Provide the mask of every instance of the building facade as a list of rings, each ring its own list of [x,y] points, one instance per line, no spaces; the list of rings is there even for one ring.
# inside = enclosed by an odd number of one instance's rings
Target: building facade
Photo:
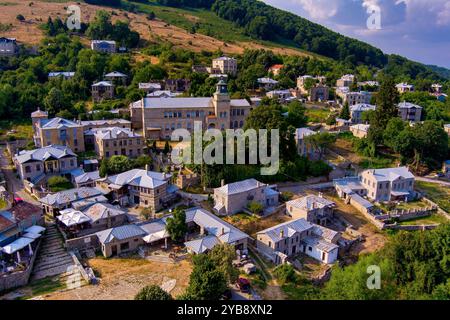
[[[301,156],[313,159],[317,158],[318,154],[318,150],[310,143],[308,142],[306,138],[313,135],[317,134],[318,133],[307,128],[298,128],[296,131],[295,138],[298,154]]]
[[[38,109],[37,111],[31,114],[33,129],[33,139],[36,147],[43,147],[51,145],[60,145],[67,146],[74,152],[85,152],[83,125],[80,123],[60,118],[48,119],[48,113]]]
[[[215,205],[214,208],[215,212],[221,215],[232,215],[241,212],[252,202],[256,202],[260,204],[265,208],[278,206],[279,193],[271,188],[266,184],[260,182],[254,179],[249,179],[238,182],[228,184],[214,190],[214,201]]]
[[[340,233],[311,223],[302,218],[280,224],[257,233],[256,242],[258,251],[275,264],[285,264],[290,257],[294,257],[300,254],[305,254],[325,264],[331,264],[337,261],[339,246],[336,244],[340,237]]]
[[[113,127],[111,128],[97,129],[94,135],[95,139],[94,146],[95,144],[95,151],[100,158],[109,158],[113,156],[122,155],[131,158],[137,157],[143,154],[144,142],[143,137],[128,129]]]
[[[377,110],[375,105],[365,104],[357,104],[350,107],[351,122],[354,124],[359,124],[363,123],[363,121],[362,116],[364,112],[373,111]]]
[[[421,106],[417,105],[407,102],[403,102],[398,105],[399,116],[402,120],[416,123],[421,121],[423,108]]]
[[[0,37],[0,57],[8,57],[15,56],[18,52],[19,46],[18,48],[17,42],[15,38],[12,38]]]
[[[77,159],[77,155],[69,148],[65,146],[53,145],[45,147],[29,151],[21,151],[15,156],[13,161],[22,180],[26,180],[30,182],[35,182],[38,178],[49,175],[64,175],[78,168]]]
[[[113,99],[114,97],[114,91],[115,87],[113,83],[109,81],[103,81],[95,83],[94,83],[91,88],[92,97],[95,103],[96,102],[100,102],[104,100]]]
[[[103,40],[92,40],[91,43],[91,49],[98,52],[107,53],[115,53],[117,50],[115,41]]]
[[[212,73],[219,73],[223,74],[236,75],[237,73],[237,60],[233,58],[223,56],[225,57],[220,57],[212,60]]]
[[[286,202],[286,214],[295,219],[302,218],[309,222],[322,226],[326,226],[328,221],[332,218],[334,213],[335,203],[324,198],[322,194],[319,194],[319,196],[313,195],[308,195],[304,197],[290,201]]]
[[[243,127],[246,118],[252,109],[252,107],[248,101],[244,99],[230,99],[228,92],[226,83],[220,80],[213,98],[144,98],[130,105],[130,110],[133,128],[138,129],[143,129],[145,139],[170,139],[172,132],[177,129],[185,129],[191,132],[194,130],[194,122],[202,122],[202,129],[214,128],[223,130],[233,128],[237,129]]]

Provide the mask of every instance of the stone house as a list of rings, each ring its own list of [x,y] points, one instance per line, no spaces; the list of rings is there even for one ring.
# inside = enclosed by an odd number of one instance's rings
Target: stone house
[[[35,182],[40,178],[47,176],[56,175],[64,176],[69,174],[74,170],[78,168],[77,159],[77,155],[69,148],[65,146],[53,145],[29,151],[22,151],[13,157],[13,161],[22,180],[26,180],[30,182]]]
[[[97,129],[94,135],[95,138],[94,143],[96,153],[101,158],[109,158],[115,155],[122,155],[130,158],[134,158],[143,154],[144,142],[143,137],[128,129],[114,127],[110,128]]]
[[[191,84],[189,79],[166,79],[165,82],[165,90],[167,91],[176,92],[180,92],[181,93],[189,91],[190,87]]]
[[[115,41],[105,40],[92,40],[91,43],[91,49],[98,52],[105,53],[115,53],[117,50]]]
[[[115,85],[126,85],[127,81],[127,75],[117,71],[113,71],[105,75],[104,78],[108,81]]]
[[[355,76],[351,74],[346,74],[348,75],[344,75],[339,79],[338,79],[336,83],[336,87],[351,87],[352,85],[355,81]]]
[[[366,124],[357,124],[349,127],[350,131],[354,136],[359,138],[362,139],[367,137],[370,127],[370,125]]]
[[[323,226],[326,226],[328,220],[333,217],[334,211],[336,204],[333,202],[324,198],[322,194],[319,194],[319,196],[313,195],[309,195],[290,201],[286,202],[286,214],[295,219],[302,218],[309,222]]]
[[[400,94],[409,92],[413,92],[415,89],[414,85],[411,85],[407,83],[399,83],[401,84],[397,84],[396,87],[398,91]]]
[[[254,179],[249,179],[225,185],[219,188],[214,188],[214,204],[215,202],[214,211],[221,215],[232,215],[241,212],[252,202],[258,202],[265,208],[275,207],[278,205],[279,197],[279,193],[271,188],[266,184],[260,182]]]
[[[114,84],[108,81],[99,81],[101,82],[94,83],[91,88],[92,97],[95,103],[96,102],[100,102],[104,100],[113,99],[114,97],[114,91],[115,87]]]
[[[0,57],[9,57],[14,56],[18,53],[19,47],[15,38],[0,37]]]
[[[171,180],[172,176],[170,174],[154,172],[140,169],[134,169],[129,171],[97,180],[96,185],[99,188],[110,194],[111,198],[123,206],[130,205],[137,205],[144,208],[149,208],[154,213],[163,208],[166,203],[176,195],[177,188],[171,184]]]
[[[68,146],[73,152],[83,152],[85,151],[83,127],[80,123],[57,117],[58,118],[48,119],[48,113],[38,109],[37,111],[32,113],[31,115],[33,130],[33,138],[35,145],[39,148],[51,145],[59,145]]]
[[[212,69],[211,73],[216,73],[232,75],[233,76],[237,74],[237,61],[235,58],[227,57],[223,56],[212,60]]]
[[[92,148],[94,147],[95,137],[95,133],[97,129],[106,128],[116,127],[120,128],[129,129],[131,130],[131,121],[125,120],[126,119],[116,118],[118,119],[98,120],[93,120],[81,121],[82,126],[83,124],[84,135],[85,147],[87,148],[91,147]]]
[[[400,118],[405,121],[412,122],[416,123],[421,121],[423,108],[421,106],[417,105],[407,102],[404,101],[398,105],[399,115]]]
[[[302,218],[289,221],[264,230],[257,233],[256,238],[256,242],[257,250],[268,259],[276,264],[282,264],[287,262],[289,258],[294,257],[301,253],[305,254],[325,264],[331,264],[337,261],[339,246],[336,244],[340,237],[339,233],[330,229],[317,225],[311,223]]]
[[[312,159],[316,159],[318,156],[318,151],[312,144],[308,143],[306,137],[314,135],[318,133],[307,128],[299,128],[296,130],[295,139],[296,143],[298,152],[299,155],[305,157]]]
[[[362,116],[364,112],[373,111],[377,110],[375,105],[365,104],[357,104],[350,107],[351,122],[354,124],[361,124],[363,123]]]

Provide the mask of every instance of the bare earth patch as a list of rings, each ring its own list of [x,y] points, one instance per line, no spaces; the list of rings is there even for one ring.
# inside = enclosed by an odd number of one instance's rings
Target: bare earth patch
[[[131,258],[121,259],[117,258],[111,259],[95,258],[89,260],[89,264],[101,278],[100,284],[86,286],[69,291],[61,292],[54,292],[43,297],[48,300],[131,300],[142,287],[149,285],[167,285],[168,281],[176,282],[170,293],[175,297],[183,293],[188,284],[190,274],[192,270],[191,264],[185,260],[177,264],[157,263],[138,258]]]
[[[169,41],[177,47],[187,49],[195,52],[199,52],[203,50],[210,51],[215,51],[219,49],[228,54],[242,54],[246,48],[259,49],[269,49],[279,54],[303,56],[308,55],[298,50],[287,48],[274,48],[251,42],[237,42],[233,44],[227,43],[205,35],[199,34],[191,34],[181,28],[171,25],[158,19],[152,20],[148,20],[146,15],[127,12],[123,10],[78,3],[74,1],[62,3],[53,2],[33,1],[33,5],[29,6],[30,1],[18,0],[7,0],[12,5],[2,6],[0,12],[0,20],[4,24],[13,24],[12,30],[6,32],[2,32],[2,36],[15,37],[19,42],[34,45],[38,44],[45,36],[39,26],[47,21],[50,15],[53,19],[58,16],[65,20],[68,15],[65,8],[71,5],[77,5],[81,7],[82,22],[91,21],[95,16],[97,10],[105,10],[109,12],[115,11],[112,21],[121,20],[130,20],[131,28],[140,33],[142,39],[148,40],[163,39]],[[20,13],[25,17],[25,21],[17,21],[16,16]],[[199,18],[190,15],[188,18],[194,20]]]

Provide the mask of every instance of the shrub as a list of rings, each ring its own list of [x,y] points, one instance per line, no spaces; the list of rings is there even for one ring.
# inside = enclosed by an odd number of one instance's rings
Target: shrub
[[[52,192],[57,192],[67,190],[73,188],[73,185],[67,178],[59,176],[54,176],[49,178],[47,182],[48,186]]]
[[[292,265],[287,264],[283,264],[274,269],[274,273],[277,278],[282,284],[291,283],[295,283],[297,280],[297,275]]]
[[[253,201],[248,204],[248,209],[254,214],[258,214],[262,212],[264,208],[262,204],[261,204],[257,202]]]
[[[18,14],[16,17],[16,19],[20,21],[24,21],[25,19],[25,18],[22,14]]]
[[[135,300],[155,300],[160,301],[169,300],[173,300],[172,296],[168,293],[166,292],[158,286],[154,285],[150,285],[143,288],[137,293],[134,299]]]

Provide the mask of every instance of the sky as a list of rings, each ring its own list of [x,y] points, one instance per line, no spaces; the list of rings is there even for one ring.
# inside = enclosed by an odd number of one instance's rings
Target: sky
[[[450,68],[450,0],[261,0],[270,5],[294,13],[325,26],[335,31],[371,44],[381,49],[386,53],[395,53],[426,64],[432,64]]]

